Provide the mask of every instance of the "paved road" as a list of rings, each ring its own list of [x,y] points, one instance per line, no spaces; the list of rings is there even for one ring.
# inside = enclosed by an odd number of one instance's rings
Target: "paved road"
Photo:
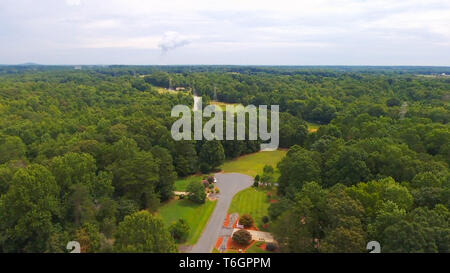
[[[249,176],[237,173],[230,173],[224,174],[220,174],[216,174],[217,184],[220,190],[220,194],[214,211],[210,218],[208,223],[200,238],[196,245],[195,244],[189,252],[196,253],[210,253],[215,246],[224,222],[233,197],[238,192],[253,185],[253,179]]]

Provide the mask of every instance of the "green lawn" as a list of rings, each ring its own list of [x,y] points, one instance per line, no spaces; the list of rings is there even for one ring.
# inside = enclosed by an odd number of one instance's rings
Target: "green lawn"
[[[191,231],[186,244],[191,245],[195,244],[202,232],[210,216],[214,209],[216,202],[208,202],[203,205],[198,205],[186,200],[173,200],[161,206],[159,213],[167,225],[181,218],[185,219],[191,227]],[[268,164],[276,167],[276,165],[287,152],[283,150],[268,152],[260,152],[242,156],[234,160],[229,161],[223,164],[220,168],[225,172],[232,172],[241,173],[253,176],[262,172],[264,165]],[[266,198],[266,191],[251,188],[238,193],[234,198],[230,207],[230,212],[237,212],[241,214],[248,213],[252,215],[256,222],[258,227],[262,226],[261,218],[267,214],[267,209],[269,205]],[[204,175],[194,175],[175,181],[175,191],[185,191],[188,184],[193,181],[201,181]],[[279,174],[277,169],[274,176],[276,180]]]
[[[187,240],[185,244],[188,245],[192,245],[196,243],[199,238],[209,219],[216,205],[217,201],[208,201],[204,204],[197,204],[185,199],[181,200],[174,200],[170,201],[162,206],[159,210],[159,214],[167,226],[171,225],[174,222],[181,218],[185,219],[189,225],[191,229],[190,233]]]
[[[278,150],[276,151],[269,151],[259,152],[242,156],[232,160],[226,162],[220,167],[222,171],[230,173],[232,172],[246,174],[252,176],[256,176],[257,173],[262,174],[263,167],[267,164],[267,165],[271,165],[276,168],[276,165],[287,152],[284,150]],[[183,178],[176,180],[174,184],[175,191],[185,191],[189,183],[193,181],[201,181],[203,177],[208,175],[202,174],[204,175],[193,175]],[[279,175],[279,171],[275,168],[274,178],[277,179]]]
[[[246,253],[274,253],[266,250],[261,249],[259,246],[263,244],[263,242],[256,242],[256,243],[252,245],[249,249],[246,250]]]
[[[236,194],[233,199],[229,209],[229,213],[233,213],[236,212],[240,215],[246,214],[250,214],[253,218],[257,227],[261,229],[262,223],[262,217],[268,214],[268,208],[270,204],[267,200],[267,191],[263,189],[257,189],[253,187],[244,190]]]
[[[277,164],[285,155],[287,151],[285,150],[277,150],[275,151],[264,151],[246,155],[240,157],[226,162],[220,167],[222,171],[230,173],[232,172],[246,174],[254,177],[257,173],[262,174],[263,167],[266,165],[272,165],[275,169]],[[278,172],[276,170],[275,175],[275,180],[279,176]]]
[[[192,175],[190,176],[176,180],[174,184],[175,190],[175,191],[179,191],[183,192],[186,191],[187,186],[193,181],[202,181],[202,179],[204,175]]]

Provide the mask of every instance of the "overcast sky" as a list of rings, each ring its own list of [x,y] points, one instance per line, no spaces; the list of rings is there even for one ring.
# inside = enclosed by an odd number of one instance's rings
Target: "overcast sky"
[[[331,0],[286,1],[282,0],[198,0],[194,1],[182,0],[38,0],[0,0],[0,64],[15,64],[29,62],[44,64],[214,64],[299,65],[450,65],[450,0]]]

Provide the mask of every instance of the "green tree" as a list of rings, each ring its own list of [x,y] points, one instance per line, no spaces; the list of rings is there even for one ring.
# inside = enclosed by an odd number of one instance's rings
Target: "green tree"
[[[21,138],[16,136],[3,136],[1,137],[0,138],[0,164],[2,164],[14,159],[25,159],[26,147]]]
[[[159,200],[155,192],[156,186],[159,180],[159,171],[158,164],[151,153],[142,151],[134,154],[129,158],[117,161],[110,165],[108,169],[114,174],[113,183],[117,193],[121,196],[135,200],[139,200],[141,208],[148,208],[154,210],[158,207]]]
[[[367,154],[363,150],[352,147],[344,147],[344,148],[326,161],[325,166],[326,172],[325,170],[326,183],[329,187],[337,183],[342,183],[346,185],[353,185],[357,183],[362,181],[366,181],[370,176],[370,171],[366,164]]]
[[[432,237],[422,225],[418,223],[410,222],[402,220],[386,228],[383,233],[383,237],[380,243],[382,244],[382,251],[388,253],[392,252],[396,253],[431,252],[437,252],[437,247]]]
[[[284,158],[278,163],[278,169],[280,170],[279,185],[278,189],[279,193],[283,194],[291,193],[297,191],[301,189],[304,183],[312,181],[321,181],[320,172],[321,172],[319,164],[312,157],[312,153],[296,145],[294,145],[288,152]]]
[[[94,224],[89,223],[85,223],[83,226],[76,230],[75,235],[75,240],[80,243],[81,251],[83,253],[94,253],[99,251],[101,247],[102,241],[104,240],[104,236],[100,233],[99,228]]]
[[[60,209],[59,188],[54,178],[48,169],[40,165],[34,164],[19,170],[15,174],[8,192],[0,197],[0,245],[4,252],[44,252],[46,248],[46,243],[50,236],[56,221],[61,217]]]
[[[76,184],[81,184],[86,186],[89,190],[93,189],[94,185],[96,181],[96,168],[95,160],[90,154],[68,153],[63,156],[53,158],[50,164],[50,168],[52,172],[55,177],[56,181],[61,188],[62,192],[66,193],[70,193],[70,187]]]
[[[176,152],[174,158],[175,158],[174,163],[176,171],[180,176],[186,176],[193,173],[197,172],[198,168],[198,159],[194,144],[192,141],[187,141],[181,140],[183,141],[177,141],[175,145],[176,145]]]
[[[76,184],[70,187],[71,194],[68,198],[68,203],[69,215],[73,220],[74,223],[77,227],[85,223],[93,221],[95,215],[94,204],[92,198],[89,193],[87,186],[80,184]]]
[[[243,246],[249,245],[252,239],[252,237],[250,233],[246,230],[242,229],[233,233],[232,238],[233,241],[240,245],[245,245]]]
[[[159,165],[159,180],[157,184],[155,190],[159,193],[161,197],[161,201],[165,201],[173,197],[174,182],[177,177],[177,175],[174,169],[172,157],[167,149],[157,146],[153,147],[151,151]]]
[[[187,191],[188,193],[189,191],[188,199],[196,203],[204,203],[206,199],[206,196],[205,189],[202,183],[198,181],[194,181],[190,182],[186,189]]]
[[[223,147],[219,140],[212,140],[210,141],[206,141],[202,146],[199,155],[200,164],[204,165],[206,167],[201,171],[205,173],[215,169],[223,163],[225,159],[225,155]]]
[[[172,224],[169,228],[170,233],[177,243],[182,243],[186,241],[189,235],[190,229],[190,228],[187,222],[183,219],[180,219],[176,222],[172,223]]]
[[[172,253],[177,252],[176,244],[169,232],[164,226],[162,220],[152,215],[146,211],[140,211],[127,216],[124,219],[119,225],[118,229],[115,236],[114,249],[117,252],[135,252],[158,253]]]
[[[249,214],[246,214],[242,215],[239,219],[239,224],[243,225],[244,227],[245,228],[249,228],[253,226],[254,225],[254,221],[252,217]]]
[[[330,231],[325,238],[320,244],[320,252],[339,253],[361,253],[365,251],[366,243],[362,229],[351,229],[343,227],[338,227]]]

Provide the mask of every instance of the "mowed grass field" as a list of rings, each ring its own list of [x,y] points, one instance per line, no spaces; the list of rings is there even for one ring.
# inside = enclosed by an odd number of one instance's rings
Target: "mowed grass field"
[[[181,218],[187,221],[190,227],[190,233],[185,244],[188,245],[194,245],[197,241],[202,233],[216,205],[217,201],[208,201],[204,204],[197,204],[185,199],[181,200],[172,200],[165,204],[159,209],[158,213],[162,218],[167,227],[168,227],[174,222]]]
[[[263,244],[263,242],[257,242],[253,244],[250,248],[246,250],[246,253],[272,253],[272,252],[265,250],[259,247],[259,245]]]
[[[278,150],[276,151],[269,151],[259,152],[242,156],[232,160],[226,162],[220,167],[223,172],[234,173],[240,173],[249,175],[254,177],[257,174],[262,174],[264,165],[272,165],[275,169],[274,178],[277,179],[280,174],[276,168],[277,163],[284,157],[287,151],[285,150]],[[195,181],[201,181],[204,176],[208,176],[203,174],[204,175],[193,175],[183,178],[176,180],[174,184],[175,191],[185,191],[190,182]]]
[[[204,175],[192,175],[187,177],[179,179],[174,182],[175,191],[185,192],[188,185],[193,181],[202,181],[202,179]]]
[[[277,150],[275,151],[263,151],[251,154],[241,156],[236,159],[232,160],[226,162],[220,167],[223,172],[228,173],[240,173],[249,175],[253,177],[258,174],[262,174],[265,165],[272,165],[275,169],[278,162],[284,157],[288,150]],[[274,175],[276,180],[279,175],[277,170]]]
[[[233,199],[228,212],[233,213],[237,212],[240,216],[244,214],[248,214],[252,216],[254,220],[257,227],[260,228],[262,227],[262,217],[268,214],[268,208],[270,204],[267,199],[267,191],[263,189],[259,189],[252,187],[244,190],[236,194]]]
[[[236,194],[233,199],[229,209],[229,213],[239,213],[239,215],[250,214],[253,218],[257,227],[261,229],[262,227],[262,217],[268,214],[268,208],[270,204],[267,198],[267,194],[268,190],[264,188],[257,188],[251,187]],[[234,172],[246,174],[254,177],[257,174],[262,174],[264,165],[271,165],[275,168],[274,178],[277,179],[279,175],[279,171],[276,167],[277,163],[284,157],[287,152],[286,150],[278,150],[276,151],[266,151],[242,156],[235,160],[229,161],[223,164],[222,169],[225,172]]]
[[[181,218],[185,219],[189,224],[191,228],[191,232],[186,243],[188,245],[192,245],[196,243],[215,207],[216,202],[209,201],[205,204],[199,205],[186,200],[173,200],[163,205],[159,210],[159,213],[164,220],[167,226]],[[242,156],[238,158],[224,163],[221,167],[222,171],[230,173],[232,172],[246,174],[252,176],[262,173],[264,165],[271,165],[275,168],[277,164],[287,152],[286,150],[279,150],[275,151],[270,151],[260,152]],[[238,193],[233,199],[229,212],[237,212],[241,215],[247,213],[253,216],[258,227],[262,226],[262,217],[267,214],[267,210],[269,206],[266,195],[268,191],[261,189],[256,189],[252,187]],[[204,175],[194,175],[175,181],[175,191],[185,191],[188,184],[192,181],[201,181]],[[275,180],[279,175],[278,170],[275,169]]]

